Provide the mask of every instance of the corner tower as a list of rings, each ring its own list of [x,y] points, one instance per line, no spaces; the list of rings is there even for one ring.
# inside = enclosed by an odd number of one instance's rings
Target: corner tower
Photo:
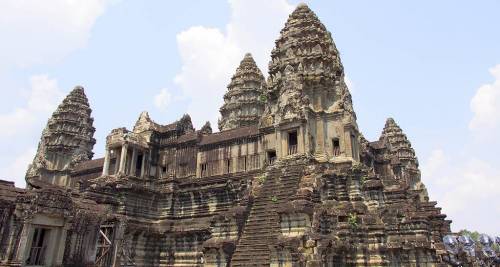
[[[386,145],[390,159],[393,173],[395,178],[407,184],[412,190],[419,190],[423,193],[419,195],[423,198],[427,198],[427,191],[424,185],[421,181],[421,174],[419,168],[419,164],[414,150],[406,135],[393,118],[387,118],[385,125],[379,140]]]
[[[229,85],[227,86],[228,90],[224,96],[224,103],[220,110],[222,117],[219,121],[219,130],[221,131],[228,130],[240,127],[258,124],[259,120],[264,108],[264,104],[261,100],[261,97],[264,92],[265,84],[265,80],[261,71],[257,66],[251,54],[247,53],[236,70],[236,72],[233,76]]]
[[[332,160],[336,158],[359,159],[358,130],[350,93],[344,80],[344,70],[336,47],[329,32],[314,13],[304,4],[300,4],[289,17],[271,53],[271,61],[269,65],[269,72],[267,98],[267,103],[261,123],[261,127],[275,127],[280,136],[282,143],[287,143],[288,128],[297,128],[299,139],[299,153],[302,142],[303,153],[309,153],[321,160]]]
[[[76,86],[66,97],[53,113],[42,133],[37,152],[32,164],[29,167],[26,176],[27,184],[31,185],[38,180],[60,186],[67,186],[70,184],[69,177],[72,170],[76,163],[92,159],[93,155],[92,149],[96,141],[93,137],[95,130],[88,100],[84,92],[84,88],[80,86]]]

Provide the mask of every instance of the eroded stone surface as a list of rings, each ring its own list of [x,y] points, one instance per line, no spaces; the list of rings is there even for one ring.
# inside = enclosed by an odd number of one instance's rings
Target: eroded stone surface
[[[220,108],[221,118],[219,121],[219,131],[228,130],[240,127],[258,124],[259,120],[264,108],[265,95],[263,95],[266,85],[263,74],[257,66],[251,54],[247,53],[241,62],[231,80],[230,84],[227,86],[228,90],[224,96],[224,105]]]
[[[245,56],[230,83],[221,109],[220,132],[213,133],[209,122],[196,131],[188,114],[170,124],[164,125],[154,122],[146,112],[141,113],[133,129],[116,128],[106,137],[105,158],[92,160],[93,132],[89,106],[81,88],[74,89],[56,111],[43,133],[37,156],[27,175],[29,189],[19,189],[7,182],[0,182],[0,264],[18,266],[33,261],[40,230],[48,228],[44,264],[52,266],[195,266],[441,266],[443,252],[442,236],[450,232],[450,222],[429,197],[421,180],[416,155],[407,137],[393,119],[388,119],[379,140],[370,143],[359,131],[339,54],[330,34],[312,11],[303,3],[290,15],[272,52],[267,84],[250,55]]]
[[[92,150],[96,141],[93,137],[95,130],[88,101],[82,86],[76,86],[57,108],[48,121],[41,138],[36,155],[27,172],[27,182],[30,183],[31,179],[39,179],[54,184],[62,186],[71,186],[69,174],[76,164],[92,159],[93,154]]]

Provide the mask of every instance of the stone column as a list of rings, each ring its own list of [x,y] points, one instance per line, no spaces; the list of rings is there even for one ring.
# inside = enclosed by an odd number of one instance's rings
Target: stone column
[[[119,171],[120,173],[125,174],[126,168],[126,159],[128,148],[128,144],[123,144],[122,146],[120,162]]]
[[[196,174],[195,174],[197,178],[201,177],[201,158],[203,151],[202,153],[199,149],[197,152],[196,169]]]
[[[282,154],[282,144],[281,131],[280,129],[276,129],[276,145],[275,143],[277,159],[279,159],[283,157]]]
[[[53,262],[54,266],[62,266],[64,253],[66,246],[66,239],[68,230],[71,228],[71,224],[67,223],[65,223],[65,225],[57,230],[57,240],[55,240],[55,248],[54,246],[55,252],[55,256]]]
[[[21,220],[17,219],[11,219],[9,225],[10,223],[9,229],[12,230],[8,234],[8,238],[7,247],[6,254],[5,252],[6,257],[12,257],[15,261],[17,256],[18,255],[12,255],[13,254],[15,249],[20,245],[18,238],[17,238],[19,233],[22,233],[23,229],[25,225]],[[14,216],[12,213],[12,218],[14,218]],[[19,235],[19,239],[21,236],[23,235]]]
[[[134,146],[133,149],[131,161],[129,173],[130,175],[135,176],[136,165],[137,159],[137,150]]]
[[[354,161],[353,149],[351,137],[351,133],[349,129],[344,129],[344,152],[347,157],[351,157]]]
[[[120,223],[115,224],[115,233],[114,237],[112,250],[110,252],[112,256],[112,262],[111,266],[113,267],[117,267],[121,266],[121,258],[119,255],[120,250],[124,244],[124,236],[125,226],[123,222],[118,222]]]
[[[109,175],[109,171],[110,157],[110,152],[108,147],[106,147],[105,152],[104,164],[102,174],[104,176]]]
[[[305,141],[304,138],[304,127],[301,125],[298,130],[297,133],[297,139],[298,143],[297,145],[298,147],[297,152],[300,154],[304,154],[306,152],[304,146]]]
[[[289,136],[288,132],[284,131],[286,132],[281,132],[281,138],[280,142],[282,154],[282,157],[284,157],[288,156],[289,147],[288,140]]]
[[[33,234],[34,230],[32,226],[31,221],[26,221],[23,225],[23,227],[19,241],[17,253],[16,257],[16,261],[23,263],[25,263],[25,262],[29,256],[31,243],[32,242]]]
[[[142,158],[141,171],[140,176],[141,178],[144,177],[145,173],[146,157],[147,151],[144,151],[143,154]]]
[[[115,149],[116,154],[115,163],[114,174],[116,175],[118,172],[120,164],[120,161],[119,160],[121,156],[121,154],[118,149]]]
[[[311,152],[311,148],[310,139],[311,135],[310,130],[310,123],[309,118],[308,118],[305,124],[304,131],[304,151],[307,155],[308,154]]]
[[[319,154],[323,154],[324,152],[324,124],[323,117],[322,119],[321,117],[316,120],[317,124],[316,131],[316,152]]]

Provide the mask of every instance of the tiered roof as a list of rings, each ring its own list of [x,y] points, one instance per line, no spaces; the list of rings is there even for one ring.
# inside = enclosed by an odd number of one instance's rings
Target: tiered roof
[[[93,155],[92,149],[96,141],[93,137],[95,130],[88,100],[84,92],[84,88],[80,86],[76,86],[67,96],[57,108],[49,120],[42,134],[37,153],[32,165],[27,176],[36,176],[40,168],[51,169],[60,171],[72,167],[77,163],[83,161],[90,160]],[[50,159],[46,156],[50,155]]]
[[[323,94],[322,99],[323,103],[312,107],[313,111],[323,111],[330,112],[334,110],[341,111],[345,110],[354,115],[351,97],[344,80],[344,70],[337,49],[329,32],[314,13],[307,5],[301,3],[289,17],[271,53],[271,60],[269,64],[269,74],[268,83],[270,103],[270,108],[276,104],[280,107],[274,112],[266,110],[266,115],[269,113],[284,112],[276,119],[281,120],[291,117],[301,117],[300,110],[314,101],[310,92],[314,90]]]
[[[388,118],[385,124],[383,131],[379,140],[387,145],[390,155],[392,156],[391,160],[395,163],[400,163],[406,168],[416,170],[418,169],[418,160],[409,140],[397,123],[395,122],[393,118]]]
[[[315,14],[308,6],[303,4],[298,6],[295,10],[289,17],[284,27],[281,31],[281,36],[275,41],[276,45],[271,54],[271,61],[269,64],[269,75],[275,75],[279,72],[285,75],[287,66],[292,67],[295,73],[299,73],[311,75],[319,74],[332,76],[343,73],[343,67],[340,60],[338,51],[329,32]]]
[[[250,125],[254,125],[258,123],[264,108],[264,104],[261,98],[264,92],[265,84],[265,80],[261,71],[257,66],[251,54],[247,53],[239,65],[228,86],[228,90],[224,96],[224,103],[220,110],[222,117],[219,122],[219,131],[227,130]]]

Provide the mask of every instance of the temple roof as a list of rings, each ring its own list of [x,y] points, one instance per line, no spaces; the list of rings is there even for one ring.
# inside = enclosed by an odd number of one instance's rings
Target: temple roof
[[[219,130],[227,130],[250,125],[257,124],[264,108],[264,103],[259,99],[264,92],[265,84],[265,80],[261,71],[257,66],[251,54],[247,53],[242,60],[235,73],[232,77],[231,81],[227,87],[228,89],[224,96],[224,105],[219,109],[222,116],[219,122]]]
[[[344,79],[344,70],[336,47],[330,33],[312,10],[306,4],[300,4],[290,15],[283,28],[280,32],[280,36],[275,42],[275,46],[271,53],[271,60],[269,64],[269,71],[267,96],[269,100],[264,112],[265,121],[272,121],[277,124],[293,120],[305,120],[302,110],[308,107],[312,112],[343,113],[346,121],[355,121],[356,116],[353,109],[351,97]],[[320,105],[314,100],[318,94],[323,95]]]
[[[45,146],[52,148],[62,147],[67,148],[74,148],[75,145],[67,140],[64,142],[58,137],[61,136],[70,137],[80,142],[77,142],[80,148],[85,149],[90,159],[92,156],[92,148],[96,141],[93,137],[95,130],[93,126],[93,119],[91,116],[91,111],[88,100],[82,86],[76,86],[66,97],[58,107],[49,120],[44,131]]]
[[[200,143],[200,145],[205,145],[217,143],[236,139],[247,137],[255,136],[259,134],[258,126],[256,125],[253,125],[245,127],[241,127],[225,131],[219,132],[204,136],[203,137]]]
[[[193,132],[194,128],[192,124],[191,118],[189,114],[185,114],[178,120],[174,122],[169,124],[163,125],[157,123],[152,120],[147,111],[142,111],[133,129],[133,132],[138,133],[145,131],[156,131],[162,133],[179,130],[178,131],[182,132]]]
[[[98,169],[102,169],[102,168],[104,164],[104,158],[97,158],[99,159],[88,160],[90,161],[85,161],[81,162],[75,166],[74,171],[75,172],[81,172],[93,170]]]
[[[409,140],[400,127],[393,118],[387,118],[383,131],[379,139],[379,141],[384,143],[386,145],[393,157],[392,161],[393,160],[402,161],[407,167],[416,168],[418,167],[418,162],[417,158]]]
[[[269,65],[269,74],[276,74],[279,70],[283,76],[285,69],[288,65],[296,71],[307,71],[312,61],[320,59],[324,65],[322,67],[333,69],[337,71],[343,72],[343,68],[336,48],[330,33],[312,10],[305,4],[300,4],[289,17],[284,27],[281,31],[280,37],[275,41],[276,45],[271,54],[272,60]]]
[[[42,133],[37,152],[34,160],[27,173],[27,177],[34,177],[40,174],[39,170],[46,168],[46,166],[56,164],[46,164],[52,161],[58,162],[58,168],[62,165],[71,167],[79,162],[91,159],[93,155],[93,147],[96,142],[93,136],[95,131],[89,103],[84,91],[84,87],[76,86],[65,98],[53,113]],[[54,154],[49,158],[46,156],[50,153]],[[57,169],[58,172],[63,170]]]

